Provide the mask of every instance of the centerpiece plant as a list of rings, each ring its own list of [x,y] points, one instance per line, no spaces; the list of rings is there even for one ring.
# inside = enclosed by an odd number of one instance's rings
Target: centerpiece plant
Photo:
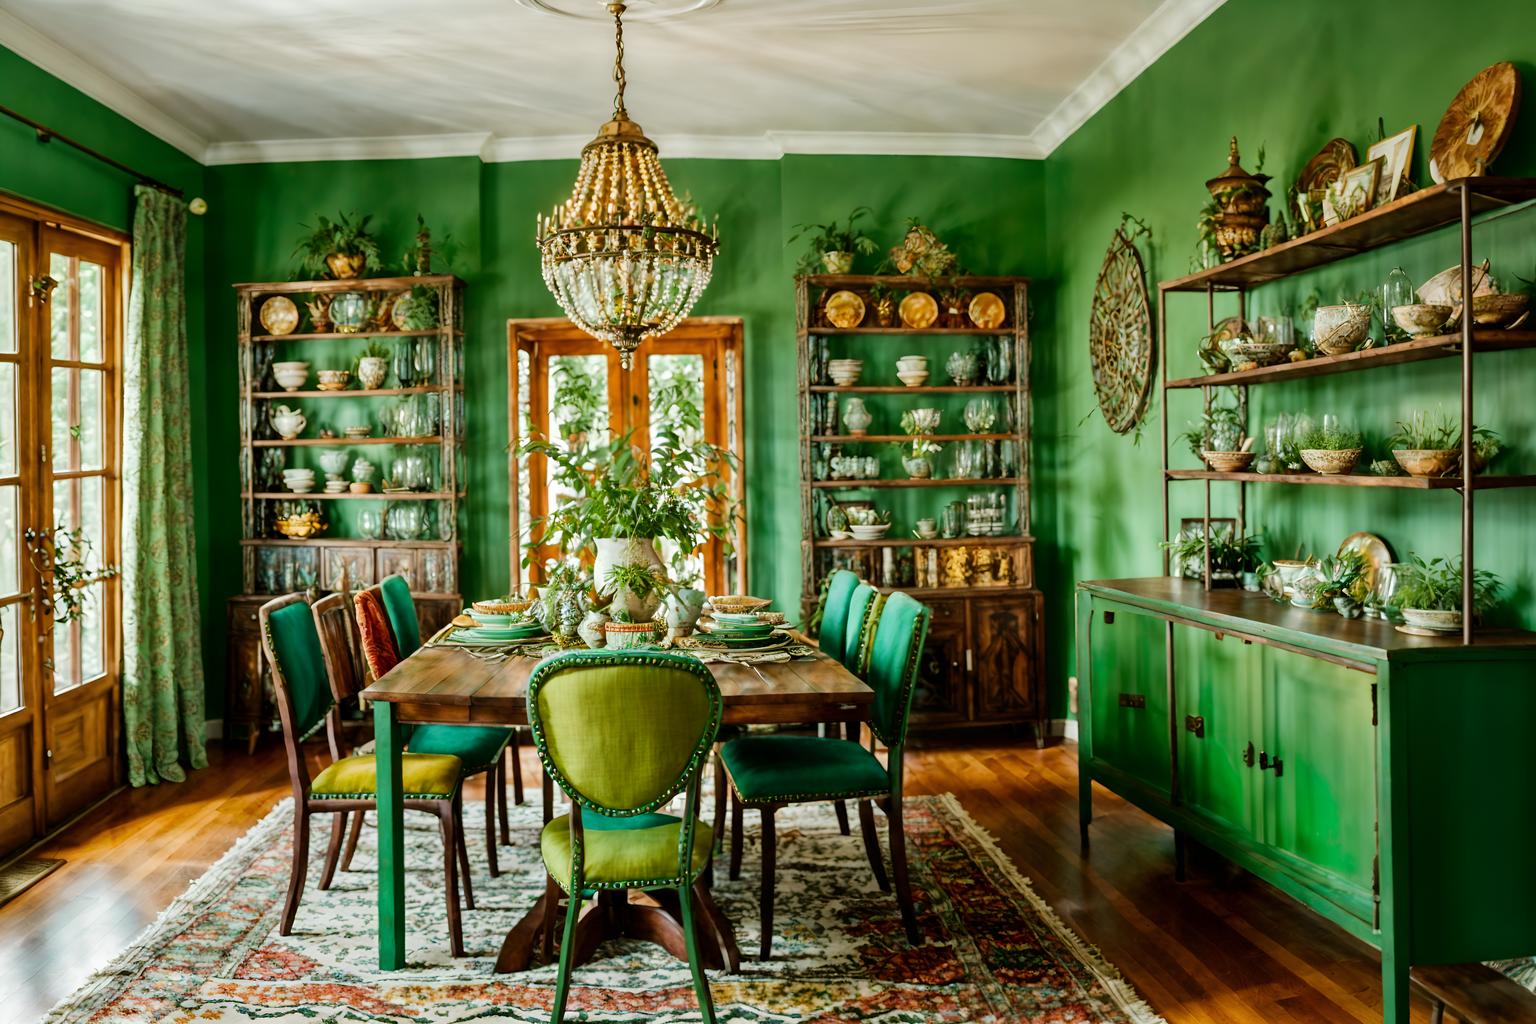
[[[1461,430],[1455,418],[1443,410],[1433,415],[1421,409],[1399,423],[1387,443],[1398,465],[1411,476],[1434,477],[1456,474],[1460,468]],[[1473,425],[1473,472],[1480,472],[1503,451],[1502,438],[1495,430]]]

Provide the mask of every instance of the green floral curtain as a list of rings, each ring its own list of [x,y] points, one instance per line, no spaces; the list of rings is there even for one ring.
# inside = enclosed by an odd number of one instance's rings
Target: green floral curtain
[[[184,265],[187,208],[180,199],[148,186],[136,187],[131,286],[124,360],[123,537],[123,697],[129,778],[132,785],[185,779],[182,757],[194,768],[205,768],[204,686],[195,559]]]

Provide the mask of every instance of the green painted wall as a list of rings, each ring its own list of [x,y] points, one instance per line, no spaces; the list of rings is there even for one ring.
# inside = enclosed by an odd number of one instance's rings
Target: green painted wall
[[[1250,171],[1261,143],[1268,153],[1265,168],[1285,188],[1312,154],[1334,135],[1352,139],[1363,154],[1381,116],[1389,134],[1416,122],[1420,127],[1414,180],[1426,184],[1428,140],[1453,95],[1475,72],[1498,60],[1515,60],[1529,86],[1536,65],[1536,9],[1526,0],[1492,0],[1475,19],[1446,18],[1444,4],[1423,0],[1376,5],[1364,33],[1320,30],[1338,22],[1339,6],[1326,0],[1297,0],[1281,6],[1259,0],[1229,0],[1084,126],[1046,161],[1046,195],[1055,299],[1049,343],[1036,350],[1037,507],[1042,585],[1050,599],[1049,675],[1057,686],[1072,669],[1071,586],[1075,580],[1159,573],[1160,483],[1155,406],[1141,445],[1111,433],[1097,415],[1087,352],[1087,322],[1096,274],[1121,210],[1136,214],[1154,229],[1149,274],[1154,281],[1186,274],[1206,179],[1224,169],[1228,137],[1237,133]],[[1319,488],[1250,488],[1249,519],[1284,556],[1300,549],[1327,554],[1352,530],[1382,534],[1398,553],[1453,554],[1459,547],[1457,495]],[[1378,446],[1395,420],[1418,408],[1455,410],[1457,370],[1449,361],[1251,389],[1256,428],[1284,409],[1351,416]],[[1278,312],[1316,290],[1325,302],[1379,284],[1395,264],[1420,281],[1460,258],[1454,232],[1448,231],[1259,290],[1251,297],[1250,314]],[[1536,625],[1536,554],[1531,541],[1529,492],[1507,491],[1478,496],[1479,563],[1500,571],[1513,595],[1504,619]],[[1504,467],[1529,472],[1536,464],[1536,409],[1529,400],[1533,366],[1528,352],[1478,357],[1478,422],[1499,430],[1516,450]],[[1518,212],[1479,230],[1475,242],[1503,282],[1536,276],[1536,219]],[[1173,297],[1166,344],[1171,376],[1199,373],[1195,349],[1206,319],[1201,297]],[[1536,119],[1527,112],[1495,170],[1505,175],[1536,174]],[[1198,392],[1173,397],[1169,424],[1175,434],[1199,414]],[[1195,514],[1202,508],[1202,487],[1176,484],[1174,516]],[[1218,513],[1233,514],[1236,488],[1217,488]],[[1234,298],[1218,305],[1218,317],[1237,312]],[[1193,456],[1180,450],[1174,465],[1194,465]]]
[[[207,336],[213,340],[207,381],[211,402],[207,432],[216,448],[207,475],[217,500],[211,539],[220,567],[208,583],[215,608],[238,589],[237,422],[232,398],[236,393],[234,282],[286,277],[295,240],[316,214],[355,209],[376,214],[386,256],[400,252],[413,234],[417,210],[457,242],[450,269],[466,279],[469,479],[463,581],[466,594],[488,593],[505,587],[509,562],[506,466],[507,420],[506,319],[560,314],[541,280],[532,235],[533,214],[567,195],[578,163],[572,160],[483,165],[475,159],[238,165],[207,169],[209,216]],[[877,238],[889,245],[900,239],[908,215],[922,215],[973,267],[985,273],[1041,273],[1044,269],[1043,169],[1039,163],[983,159],[790,157],[779,161],[666,160],[670,178],[719,220],[722,247],[712,282],[695,312],[743,317],[746,333],[744,382],[748,433],[750,570],[755,591],[772,595],[782,608],[797,608],[800,584],[792,268],[798,253],[783,245],[792,224],[842,215],[859,203],[874,207]],[[205,627],[210,665],[222,665],[222,619]]]
[[[0,102],[150,176],[184,190],[189,198],[203,193],[204,168],[196,161],[13,53],[0,46]],[[8,118],[0,118],[0,189],[122,231],[131,231],[134,179],[61,143],[39,144],[32,130]],[[202,383],[208,374],[207,340],[201,329],[204,319],[204,249],[207,224],[203,218],[190,217],[186,259],[192,423],[206,423],[211,411]],[[208,431],[192,430],[199,578],[206,582],[215,571],[213,532],[216,504],[210,501],[209,454],[218,447]],[[200,588],[202,621],[223,623],[223,609],[211,603],[212,588],[206,583]],[[210,693],[222,694],[222,663],[208,660]]]

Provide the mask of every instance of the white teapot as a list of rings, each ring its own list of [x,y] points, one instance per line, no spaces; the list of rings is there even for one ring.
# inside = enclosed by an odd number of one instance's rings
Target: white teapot
[[[283,406],[277,406],[271,412],[269,417],[272,425],[281,437],[286,440],[291,440],[298,437],[305,428],[307,422],[300,409]]]

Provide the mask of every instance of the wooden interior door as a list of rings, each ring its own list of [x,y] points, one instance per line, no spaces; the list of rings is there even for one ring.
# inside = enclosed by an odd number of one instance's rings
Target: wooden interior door
[[[54,282],[48,305],[47,343],[35,345],[37,381],[31,392],[39,401],[30,418],[41,435],[38,447],[42,477],[32,496],[36,522],[78,532],[89,547],[82,614],[62,624],[40,610],[44,736],[44,777],[47,826],[52,827],[72,816],[116,785],[119,777],[120,661],[118,654],[119,579],[104,568],[118,564],[117,393],[118,340],[121,336],[120,246],[65,230],[44,228],[40,253]],[[49,594],[61,585],[45,571],[41,583]],[[50,552],[38,546],[33,557],[46,569]]]
[[[580,360],[605,382],[606,428],[612,438],[633,430],[635,444],[647,452],[657,438],[652,406],[655,379],[668,361],[691,361],[697,372],[703,413],[703,440],[742,457],[744,446],[742,394],[742,322],[734,317],[690,317],[662,338],[645,341],[634,352],[631,370],[621,369],[616,349],[588,335],[564,319],[513,320],[509,323],[510,433],[512,452],[527,435],[551,437],[556,385],[552,372],[557,360]],[[521,460],[512,454],[509,469],[512,490],[511,577],[514,589],[526,579],[537,583],[542,562],[560,553],[541,547],[526,578],[521,563],[535,521],[559,503],[547,461],[540,455]],[[705,589],[712,593],[745,591],[746,550],[745,518],[738,521],[730,552],[720,538],[709,538],[700,552]],[[731,483],[738,504],[744,499],[744,467],[739,464]]]
[[[0,856],[29,843],[107,794],[121,782],[119,582],[106,568],[119,562],[118,364],[123,315],[124,242],[53,211],[0,195]],[[91,549],[77,592],[83,594],[82,614],[68,623],[55,622],[53,530],[77,531]]]

